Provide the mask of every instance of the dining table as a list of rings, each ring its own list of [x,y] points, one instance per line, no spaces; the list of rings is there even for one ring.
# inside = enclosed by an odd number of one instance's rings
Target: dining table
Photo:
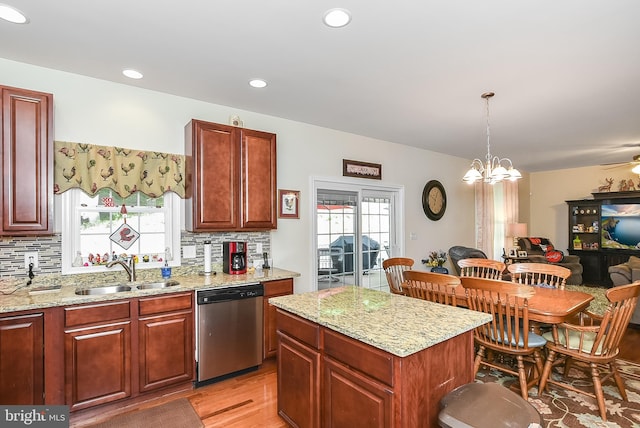
[[[595,297],[591,294],[579,291],[555,288],[538,287],[532,286],[535,290],[534,295],[528,298],[529,320],[541,324],[558,324],[569,320],[588,307],[591,302]],[[457,305],[465,307],[467,306],[465,290],[461,284],[455,290]]]

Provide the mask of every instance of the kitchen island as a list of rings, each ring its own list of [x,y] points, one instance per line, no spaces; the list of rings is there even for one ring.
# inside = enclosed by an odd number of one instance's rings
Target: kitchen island
[[[473,381],[473,328],[488,322],[491,317],[486,314],[358,287],[348,286],[321,291],[271,298],[268,302],[277,307],[278,351],[278,411],[292,426],[309,427],[329,426],[412,427],[436,426],[440,399],[454,388]]]

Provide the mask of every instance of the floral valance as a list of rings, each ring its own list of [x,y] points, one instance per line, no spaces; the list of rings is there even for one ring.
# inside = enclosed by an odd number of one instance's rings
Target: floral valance
[[[185,155],[174,154],[80,143],[56,141],[54,148],[54,194],[60,194],[72,188],[79,188],[93,197],[101,188],[109,188],[124,198],[138,191],[142,192],[152,197],[157,197],[169,191],[174,192],[182,198],[185,198]]]

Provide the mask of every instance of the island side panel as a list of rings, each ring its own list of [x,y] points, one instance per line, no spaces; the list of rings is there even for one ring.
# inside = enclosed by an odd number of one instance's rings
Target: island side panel
[[[278,412],[293,426],[359,426],[363,420],[363,415],[367,415],[367,427],[412,427],[437,426],[440,401],[445,395],[457,387],[473,381],[473,330],[469,331],[405,357],[399,357],[366,344],[282,310],[277,309],[279,345],[278,366]],[[307,409],[309,413],[296,411],[301,407]]]
[[[440,409],[440,400],[448,393],[457,387],[474,381],[473,367],[474,349],[473,331],[471,330],[404,358],[395,358],[395,378],[394,382],[398,397],[401,402],[395,409],[396,413],[395,418],[396,426],[411,427],[438,426],[438,416]]]

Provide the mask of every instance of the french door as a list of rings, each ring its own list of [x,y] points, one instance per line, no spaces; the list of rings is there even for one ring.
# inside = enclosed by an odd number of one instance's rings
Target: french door
[[[401,188],[382,186],[360,186],[348,183],[317,181],[315,189],[315,202],[316,210],[315,235],[317,254],[315,267],[317,288],[322,289],[346,285],[356,285],[374,289],[388,291],[388,286],[381,262],[390,257],[400,255],[402,246],[400,232],[402,228],[399,202],[402,196]]]

